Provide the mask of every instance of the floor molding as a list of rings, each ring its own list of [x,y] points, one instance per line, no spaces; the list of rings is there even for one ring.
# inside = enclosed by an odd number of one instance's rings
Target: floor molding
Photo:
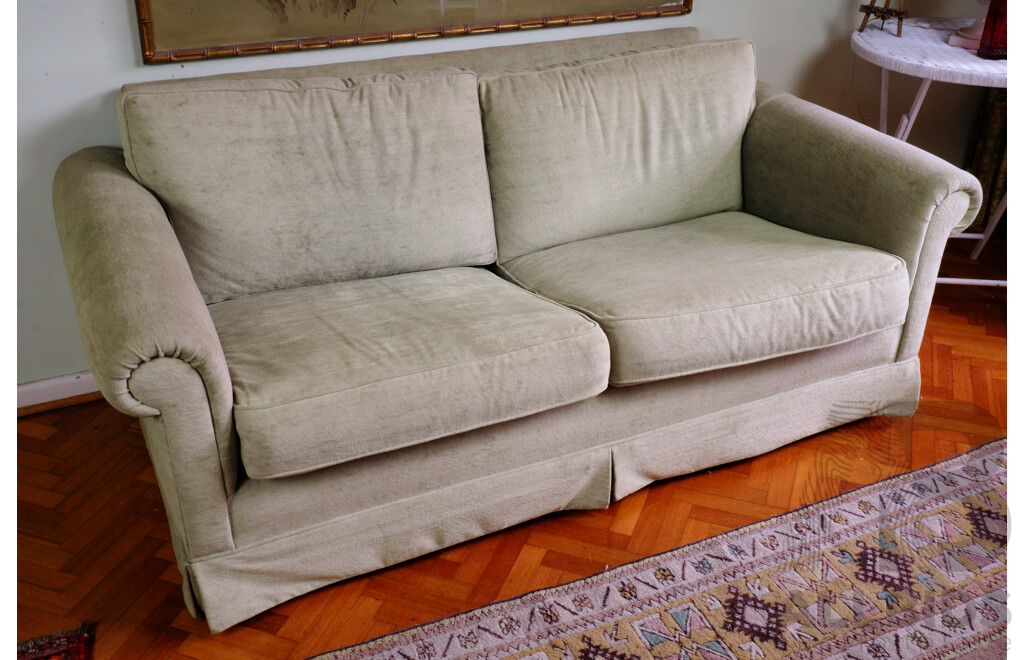
[[[101,398],[97,384],[91,370],[47,379],[18,385],[17,392],[18,416],[32,414]]]

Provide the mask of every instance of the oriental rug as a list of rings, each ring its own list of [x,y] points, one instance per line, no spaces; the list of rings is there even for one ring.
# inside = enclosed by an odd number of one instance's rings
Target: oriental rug
[[[17,646],[17,660],[91,660],[94,637],[91,623],[85,622],[77,630],[65,631],[21,642]]]
[[[318,660],[457,660],[479,658],[539,660],[771,660],[776,658],[881,660],[1006,658],[1007,462],[1004,438],[922,470],[886,480],[760,523],[586,578],[318,656]]]

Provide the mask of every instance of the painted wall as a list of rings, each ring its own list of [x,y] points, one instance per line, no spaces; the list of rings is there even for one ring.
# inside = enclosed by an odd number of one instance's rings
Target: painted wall
[[[412,54],[689,25],[699,26],[705,38],[746,37],[757,45],[760,79],[873,126],[878,126],[879,69],[854,57],[848,46],[850,34],[859,25],[861,0],[777,0],[769,3],[746,0],[694,0],[694,12],[689,16],[575,27],[189,63],[142,66],[132,0],[77,0],[73,2],[18,0],[18,234],[18,384],[88,370],[77,328],[52,216],[51,187],[53,174],[61,160],[76,150],[93,145],[116,145],[120,143],[114,105],[122,83]],[[932,90],[909,141],[962,166],[981,92],[971,88],[937,84]],[[974,0],[907,0],[913,16],[975,16]],[[896,126],[897,109],[908,108],[917,84],[914,79],[893,75],[889,126]]]

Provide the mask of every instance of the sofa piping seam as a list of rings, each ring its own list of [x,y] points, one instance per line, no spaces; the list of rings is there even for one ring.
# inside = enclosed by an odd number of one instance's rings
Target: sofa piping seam
[[[596,332],[603,333],[596,322],[593,326],[570,335],[517,348],[487,356],[481,359],[473,359],[376,380],[366,383],[290,401],[257,406],[252,406],[235,403],[232,408],[236,411],[256,411],[269,410],[283,406],[289,406],[300,402],[311,401],[319,398],[356,390],[378,384],[401,379],[489,361],[539,347],[586,338],[587,336]]]
[[[693,371],[685,371],[647,379],[639,380],[608,382],[611,387],[630,387],[658,381],[710,372],[715,370],[747,365],[759,362],[837,346],[876,334],[885,332],[901,327],[905,324],[905,320],[887,326],[863,332],[854,336],[827,343],[817,344],[807,347],[803,347],[780,353],[774,353],[764,356],[742,361],[725,363],[707,367]]]
[[[239,546],[229,551],[224,551],[193,560],[193,564],[203,563],[265,545],[303,534],[316,529],[334,524],[350,516],[363,514],[376,510],[383,510],[391,506],[441,491],[448,490],[471,483],[493,479],[494,474],[487,474],[472,480],[460,482],[440,489],[405,497],[395,501],[359,510],[343,516],[324,521],[296,530],[273,536],[269,538]],[[692,423],[712,415],[720,414],[724,411],[719,410],[654,429],[628,437],[554,457],[539,464],[555,461],[605,449],[610,449],[623,444],[636,441],[652,434],[684,424]],[[800,387],[771,395],[767,398],[772,398],[797,394],[805,389],[820,387],[823,382],[833,382],[839,385],[844,381],[878,371],[893,369],[919,360],[918,355],[899,362],[885,363],[821,381],[806,384]],[[501,474],[512,474],[536,467],[539,463],[532,463]],[[765,400],[760,399],[756,401],[746,402],[730,408],[744,407]]]
[[[365,458],[386,454],[392,451],[404,449],[460,434],[542,413],[595,397],[607,389],[608,385],[606,378],[598,391],[589,393],[582,396],[574,396],[570,398],[527,413],[523,413],[506,416],[478,424],[445,432],[441,435],[436,435],[402,444],[389,447],[385,450],[367,452],[350,457],[323,463],[310,467],[260,476],[247,471],[251,479],[270,480],[308,474],[323,469],[344,464]]]
[[[934,217],[936,212],[949,200],[961,193],[967,195],[968,201],[968,206],[964,216],[969,212],[972,205],[970,191],[966,188],[961,186],[954,190],[949,192],[941,199],[936,202],[930,209],[924,224],[924,235],[921,242],[921,250],[918,250],[918,255],[923,251],[924,244],[927,240],[930,231],[934,225]],[[921,260],[919,255],[914,273],[914,281],[910,288],[912,293],[921,271]],[[954,229],[963,221],[962,217],[950,230]]]
[[[160,418],[165,414],[160,408],[147,404],[139,399],[131,391],[129,383],[136,370],[146,364],[154,362],[159,359],[167,359],[176,360],[184,364],[197,374],[203,384],[204,393],[210,418],[210,430],[214,438],[215,448],[220,476],[219,480],[225,501],[229,500],[227,473],[221,449],[221,439],[217,435],[210,389],[207,378],[197,364],[203,362],[202,358],[197,358],[193,361],[189,361],[178,355],[169,354],[153,356],[142,359],[138,364],[129,368],[127,376],[123,379],[125,390],[136,401],[140,404],[158,411],[157,415],[149,417]],[[241,464],[239,443],[237,454],[239,458],[238,462]],[[236,425],[232,410],[232,426]],[[237,466],[236,468],[236,483],[237,481]],[[230,442],[230,438],[226,441]]]
[[[891,278],[907,272],[905,261],[900,256],[884,253],[894,258],[900,260],[902,267],[889,272],[864,278],[809,290],[790,295],[782,295],[744,303],[657,316],[635,316],[625,317],[609,316],[598,314],[581,305],[569,305],[574,309],[578,310],[599,321],[616,322],[642,321],[681,318],[701,314],[719,312],[723,310],[730,310],[803,297],[844,288]]]

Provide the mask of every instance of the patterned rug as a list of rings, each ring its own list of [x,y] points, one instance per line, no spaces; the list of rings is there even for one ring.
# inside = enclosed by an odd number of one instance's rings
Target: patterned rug
[[[91,624],[87,621],[77,630],[61,632],[21,642],[17,646],[17,660],[91,660],[94,637]]]
[[[586,578],[318,656],[318,660],[454,660],[474,658],[521,658],[525,660],[749,660],[841,658],[845,660],[899,660],[952,658],[1006,658],[1007,597],[1006,584],[1007,503],[1006,440],[1001,439],[925,469],[862,488],[791,513]]]

